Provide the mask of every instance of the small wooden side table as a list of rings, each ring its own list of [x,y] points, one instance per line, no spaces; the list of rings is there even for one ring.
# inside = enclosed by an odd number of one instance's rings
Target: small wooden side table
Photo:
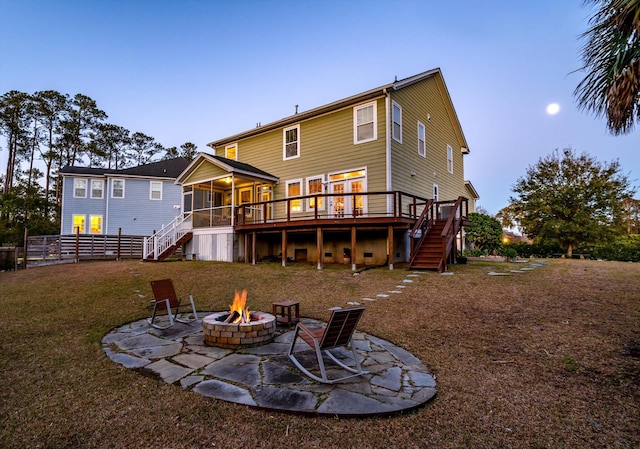
[[[277,323],[280,323],[289,327],[297,323],[300,319],[299,306],[299,302],[291,300],[287,300],[283,301],[272,303],[273,311],[273,315],[276,316]]]

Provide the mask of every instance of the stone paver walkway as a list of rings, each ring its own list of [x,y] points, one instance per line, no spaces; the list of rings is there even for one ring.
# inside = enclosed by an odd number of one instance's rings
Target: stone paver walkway
[[[114,329],[103,337],[102,343],[104,351],[111,360],[128,368],[159,377],[166,382],[205,396],[253,407],[302,413],[337,416],[368,416],[389,415],[421,406],[436,395],[436,382],[426,366],[409,352],[385,340],[360,332],[354,333],[354,340],[363,368],[371,373],[331,385],[320,384],[302,375],[287,356],[293,330],[278,329],[272,343],[256,347],[233,350],[205,346],[200,321],[187,324],[177,323],[166,331],[150,327],[144,319]],[[313,351],[299,340],[295,347],[304,366],[312,367],[317,365]],[[345,372],[333,372],[331,361],[325,358],[329,377],[337,377]],[[351,358],[351,352],[341,349],[333,351],[338,357]],[[318,321],[303,319],[309,325],[319,324]],[[201,317],[207,316],[208,312],[198,312]]]

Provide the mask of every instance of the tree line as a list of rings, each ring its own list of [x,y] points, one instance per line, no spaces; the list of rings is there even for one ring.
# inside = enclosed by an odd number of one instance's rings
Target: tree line
[[[39,233],[57,233],[59,228],[59,216],[61,193],[58,171],[65,166],[81,165],[99,168],[120,169],[148,163],[156,160],[184,157],[191,159],[195,156],[198,147],[189,141],[178,147],[166,148],[152,137],[140,132],[133,132],[122,126],[107,122],[108,115],[98,107],[96,101],[85,95],[79,93],[72,96],[53,90],[38,91],[32,94],[13,90],[3,94],[0,98],[0,136],[5,137],[5,148],[0,149],[7,152],[7,161],[4,175],[0,175],[0,244],[20,242],[20,230],[27,226]],[[44,167],[44,172],[35,166],[39,160]]]

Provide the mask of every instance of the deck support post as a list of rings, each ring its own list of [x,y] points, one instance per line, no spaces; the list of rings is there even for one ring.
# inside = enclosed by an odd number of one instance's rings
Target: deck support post
[[[257,261],[256,247],[257,241],[257,234],[255,231],[251,233],[251,251],[252,255],[251,256],[252,264],[255,265]]]
[[[352,271],[356,271],[356,228],[355,226],[351,228],[351,261]]]
[[[388,229],[387,255],[388,259],[389,266],[389,270],[393,270],[394,255],[393,226],[389,226]]]
[[[286,267],[287,253],[287,236],[286,229],[282,229],[282,244],[281,253],[282,251],[281,258],[282,262],[282,267]]]
[[[243,234],[244,238],[243,240],[244,244],[243,246],[244,254],[244,263],[249,263],[249,235],[250,234],[247,233]]]
[[[317,267],[318,271],[323,269],[323,234],[322,229],[321,227],[317,227],[317,252],[318,256]]]

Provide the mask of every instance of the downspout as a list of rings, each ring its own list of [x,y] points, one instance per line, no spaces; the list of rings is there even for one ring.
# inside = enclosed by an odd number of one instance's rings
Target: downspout
[[[390,95],[387,89],[384,89],[385,99],[385,107],[386,157],[386,191],[391,193],[392,187],[392,179],[391,140],[391,130],[390,107]],[[390,270],[393,270],[394,252],[393,248],[389,249],[389,240],[387,237],[387,262]],[[387,216],[391,216],[393,212],[395,199],[394,195],[391,196],[387,195]]]
[[[104,194],[106,198],[105,215],[105,229],[107,236],[109,233],[109,206],[110,188],[109,183],[111,178],[107,177],[106,178],[105,186],[105,190]]]
[[[390,95],[386,88],[384,89],[385,99],[385,129],[386,137],[385,141],[386,145],[386,151],[385,155],[386,159],[386,191],[389,192],[392,190],[392,176],[391,169],[392,171],[391,150],[391,127],[389,110],[390,106]],[[392,205],[393,198],[387,195],[387,215],[391,214],[393,211],[393,203]]]

